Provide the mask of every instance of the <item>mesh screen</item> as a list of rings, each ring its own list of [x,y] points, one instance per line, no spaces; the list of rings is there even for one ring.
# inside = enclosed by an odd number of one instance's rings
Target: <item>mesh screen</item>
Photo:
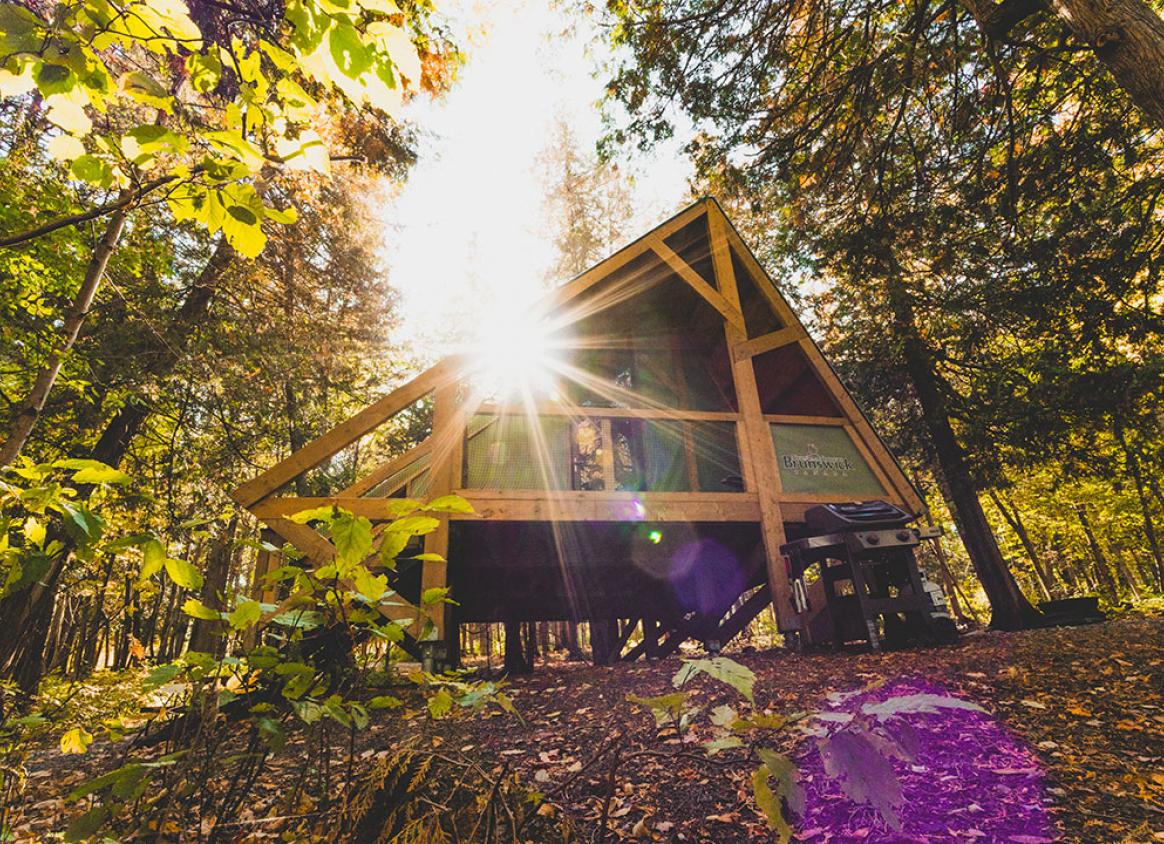
[[[422,474],[427,479],[427,467],[430,461],[430,455],[425,454],[390,476],[367,492],[364,497],[390,497],[399,493],[414,497],[413,489],[417,482],[414,477]]]
[[[694,442],[698,482],[699,490],[708,492],[733,490],[737,487],[724,483],[725,479],[739,477],[741,473],[735,428],[735,424],[730,422],[700,422],[690,423]]]
[[[689,476],[681,425],[674,423],[645,422],[642,426],[643,440],[645,491],[691,491]]]
[[[466,487],[483,489],[568,489],[571,481],[571,452],[568,419],[555,417],[496,416],[476,415],[470,422],[465,450]]]

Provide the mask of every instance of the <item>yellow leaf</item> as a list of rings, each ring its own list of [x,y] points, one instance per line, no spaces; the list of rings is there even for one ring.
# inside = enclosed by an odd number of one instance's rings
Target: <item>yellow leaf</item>
[[[82,104],[62,96],[51,96],[46,101],[49,105],[48,118],[52,123],[71,135],[80,136],[88,135],[92,128],[92,123],[85,112]]]
[[[93,740],[93,736],[81,726],[68,731],[61,736],[60,743],[60,751],[65,754],[81,754],[86,753],[89,746]]]
[[[68,134],[60,134],[50,140],[47,146],[48,153],[54,160],[62,162],[70,162],[85,154],[85,148],[80,140]]]

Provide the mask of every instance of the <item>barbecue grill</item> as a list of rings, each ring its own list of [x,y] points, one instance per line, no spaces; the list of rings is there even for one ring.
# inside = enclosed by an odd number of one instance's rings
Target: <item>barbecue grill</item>
[[[908,527],[915,516],[884,501],[819,505],[808,510],[804,518],[812,535],[781,546],[791,583],[794,608],[801,618],[801,631],[811,644],[830,642],[837,647],[851,641],[866,640],[878,652],[884,644],[897,646],[919,639],[947,641],[956,636],[956,629],[946,610],[940,588],[926,579],[917,566],[915,549],[921,542],[936,538],[942,532],[936,527]]]

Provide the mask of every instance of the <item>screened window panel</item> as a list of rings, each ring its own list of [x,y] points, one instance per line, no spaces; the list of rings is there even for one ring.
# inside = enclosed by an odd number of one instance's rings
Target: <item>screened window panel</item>
[[[741,473],[735,424],[730,422],[701,422],[690,423],[694,442],[698,484],[700,490],[708,492],[736,491],[738,487],[724,481],[730,478],[739,478]]]
[[[494,416],[476,415],[470,422],[465,450],[465,475],[467,488],[490,489],[568,489],[572,481],[569,421],[563,418],[549,417],[530,418],[516,415]]]
[[[646,422],[642,425],[643,440],[645,491],[687,491],[691,490],[681,424]]]
[[[427,477],[427,467],[430,461],[430,456],[426,454],[393,474],[367,492],[364,497],[400,497],[406,495],[413,496],[412,490],[416,482],[413,478],[421,474]]]

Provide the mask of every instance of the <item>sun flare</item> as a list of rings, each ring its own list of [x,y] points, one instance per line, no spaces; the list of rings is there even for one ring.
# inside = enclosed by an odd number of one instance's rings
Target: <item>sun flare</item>
[[[486,395],[502,401],[517,396],[547,398],[553,393],[555,384],[554,372],[561,369],[561,341],[545,318],[536,314],[532,308],[512,308],[500,307],[481,317],[468,351],[480,390]]]

